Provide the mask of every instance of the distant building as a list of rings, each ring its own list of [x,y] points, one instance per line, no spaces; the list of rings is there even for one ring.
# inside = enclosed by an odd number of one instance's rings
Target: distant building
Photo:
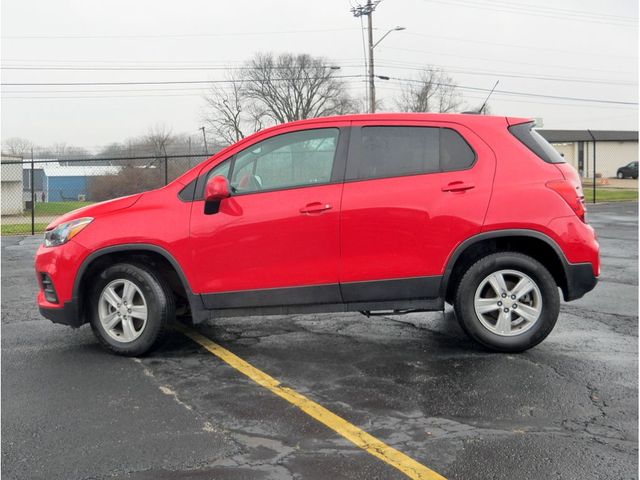
[[[76,165],[61,165],[56,161],[39,161],[34,163],[34,185],[36,202],[86,201],[91,201],[89,189],[89,184],[92,178],[118,174],[122,168],[118,166]],[[25,200],[31,200],[31,165],[26,163],[23,170],[24,195]]]
[[[618,168],[638,159],[638,131],[605,131],[593,130],[590,135],[589,130],[555,130],[539,129],[538,132],[562,154],[567,162],[574,166],[583,177],[593,177],[594,145],[593,139],[595,136],[595,159],[596,173],[603,177],[615,177]]]
[[[23,185],[22,168],[20,163],[4,163],[7,162],[21,162],[23,157],[10,155],[2,153],[0,161],[1,199],[1,215],[20,215],[23,211],[22,195]]]

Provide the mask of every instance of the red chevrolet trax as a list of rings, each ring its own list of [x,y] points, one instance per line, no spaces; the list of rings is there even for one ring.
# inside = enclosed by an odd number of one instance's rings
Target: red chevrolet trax
[[[99,342],[114,353],[139,356],[157,344],[176,315],[190,317],[193,323],[224,316],[356,311],[400,313],[443,310],[445,302],[452,304],[463,331],[488,349],[506,352],[523,351],[541,342],[552,331],[559,313],[560,289],[565,301],[575,300],[594,288],[600,272],[599,248],[593,228],[586,223],[583,193],[577,172],[533,129],[534,123],[528,119],[456,114],[379,114],[321,118],[284,124],[257,133],[221,151],[163,188],[92,205],[63,215],[47,227],[44,244],[38,249],[35,264],[40,287],[38,302],[41,314],[54,322],[77,327],[89,322]]]

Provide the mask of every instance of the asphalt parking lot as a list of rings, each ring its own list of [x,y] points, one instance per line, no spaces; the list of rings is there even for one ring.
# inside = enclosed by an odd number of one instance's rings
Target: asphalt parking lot
[[[465,338],[450,312],[367,319],[359,313],[223,319],[196,327],[197,331],[274,378],[423,465],[450,479],[637,479],[638,465],[638,209],[635,203],[589,205],[589,219],[599,233],[604,269],[597,289],[581,300],[563,305],[557,327],[545,342],[524,354],[512,355],[486,353]],[[2,237],[2,476],[7,479],[338,479],[384,479],[407,478],[402,472],[358,447],[296,407],[256,383],[176,330],[164,347],[141,359],[120,358],[103,352],[87,326],[75,331],[40,318],[35,302],[36,284],[32,263],[40,237]]]

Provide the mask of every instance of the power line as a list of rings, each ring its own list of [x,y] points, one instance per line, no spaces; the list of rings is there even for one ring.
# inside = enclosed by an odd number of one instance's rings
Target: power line
[[[606,57],[607,59],[616,58],[628,60],[637,60],[637,56],[626,56],[616,55],[609,53],[600,53],[591,51],[583,50],[580,51],[547,47],[542,47],[536,44],[531,44],[527,45],[501,42],[495,42],[477,39],[463,38],[439,35],[435,35],[412,32],[408,32],[405,34],[426,38],[436,38],[451,41],[478,44],[492,45],[504,47],[531,50],[538,52],[544,51],[565,53],[572,55],[584,55],[589,57],[598,56]]]
[[[612,100],[600,99],[584,98],[563,96],[539,94],[535,93],[521,92],[502,90],[495,90],[495,92],[507,95],[513,95],[537,98],[542,98],[557,99],[571,101],[575,101],[599,103],[637,106],[638,102],[631,102]],[[491,89],[479,87],[463,86],[455,84],[445,83],[433,83],[436,85],[454,87],[464,90],[480,91],[489,92]],[[419,80],[390,77],[393,80],[411,83],[424,83]]]
[[[183,80],[181,81],[132,81],[126,82],[122,81],[118,82],[49,82],[3,83],[2,86],[83,86],[116,85],[159,85],[182,84],[220,84],[237,82],[237,80]],[[344,75],[342,76],[331,76],[332,79],[358,78],[362,75]],[[270,81],[283,81],[298,80],[301,78],[277,78]],[[306,77],[305,80],[319,80],[328,77]]]
[[[542,76],[533,74],[521,74],[496,71],[478,70],[469,70],[445,65],[435,64],[431,64],[427,65],[397,62],[392,60],[382,60],[380,64],[389,68],[404,70],[423,71],[429,67],[435,67],[441,69],[447,73],[456,73],[470,75],[517,78],[574,83],[598,84],[609,85],[621,85],[636,86],[638,82],[627,82],[604,79],[589,79],[573,77]],[[418,67],[410,65],[422,65]]]
[[[533,100],[521,99],[517,99],[510,96],[505,96],[505,98],[498,93],[494,92],[494,95],[502,97],[498,100],[501,102],[524,104],[537,106],[540,105],[546,105],[561,106],[564,108],[587,108],[591,109],[595,108],[599,109],[616,110],[625,110],[630,111],[630,107],[604,104],[590,104],[568,103],[562,103],[559,101],[545,101],[537,99]],[[379,86],[380,89],[398,92],[405,91],[401,87],[402,83],[398,82],[395,82],[391,81],[381,83]],[[466,101],[470,99],[483,101],[486,97],[482,96],[476,96],[465,94],[462,100]]]
[[[548,68],[585,71],[602,72],[611,73],[611,69],[604,69],[582,68],[577,69],[574,67],[569,67],[565,65],[551,64],[546,63],[542,64],[517,61],[504,58],[493,58],[477,56],[470,56],[451,54],[439,51],[432,52],[416,49],[393,47],[385,47],[391,50],[406,51],[417,53],[422,53],[432,55],[461,58],[476,60],[482,60],[503,63],[523,65]],[[618,72],[616,73],[622,73],[632,75],[636,74],[636,72]]]
[[[471,0],[424,0],[435,3],[468,7],[504,13],[508,13],[524,15],[529,15],[566,20],[579,21],[630,27],[637,25],[637,19],[630,19],[626,17],[592,13],[582,13],[571,10],[554,9],[522,4],[516,4],[505,2],[500,2],[485,0],[482,2],[475,2]]]
[[[560,82],[608,85],[622,85],[635,86],[638,82],[629,82],[604,79],[590,79],[574,77],[546,76],[530,74],[520,74],[497,71],[475,70],[462,69],[457,67],[434,64],[424,65],[417,63],[404,63],[384,60],[377,63],[388,68],[404,70],[423,71],[430,66],[442,69],[449,73],[456,73],[479,76],[501,77]],[[133,68],[125,67],[59,67],[37,66],[1,66],[0,69],[7,70],[33,71],[31,70],[54,71],[199,71],[222,70],[226,71],[241,70],[252,70],[256,67],[137,67]],[[341,65],[341,68],[361,68],[361,65]]]
[[[120,67],[88,67],[66,66],[50,66],[28,65],[20,65],[16,66],[12,65],[2,65],[0,69],[7,70],[44,70],[67,71],[159,71],[173,70],[178,71],[203,70],[259,70],[261,67],[245,66],[186,66],[188,67],[181,66],[153,67],[149,66],[139,67],[132,67],[128,66]],[[268,68],[279,70],[286,70],[292,67],[280,66],[275,65]],[[325,68],[334,68],[334,65],[326,65]]]
[[[445,69],[449,72],[485,76],[498,76],[564,82],[616,85],[637,85],[637,83],[605,79],[591,79],[579,77],[544,76],[535,74],[480,70],[476,69],[471,70],[449,65],[435,64],[431,63],[427,65],[415,62],[402,62],[395,60],[382,60],[378,63],[394,68],[421,71],[430,66]],[[135,67],[129,66],[92,67],[36,65],[2,65],[0,69],[7,70],[20,70],[28,71],[32,70],[55,71],[206,71],[213,70],[234,71],[255,70],[256,67],[243,65],[237,66],[232,65],[220,66],[152,66]],[[360,65],[336,62],[332,62],[326,68],[336,68],[339,64],[341,68],[361,68]],[[289,67],[274,66],[275,69],[285,69]]]
[[[331,32],[351,31],[358,30],[353,28],[330,28],[328,29],[317,29],[299,30],[277,31],[247,32],[206,33],[187,33],[165,34],[80,34],[76,35],[70,34],[56,34],[8,35],[4,35],[0,38],[7,39],[97,39],[120,38],[159,38],[202,37],[252,36],[290,34],[326,33]]]

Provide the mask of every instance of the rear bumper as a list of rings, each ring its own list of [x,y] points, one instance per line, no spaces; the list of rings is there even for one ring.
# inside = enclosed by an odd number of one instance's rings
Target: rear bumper
[[[66,325],[76,328],[80,327],[84,323],[78,310],[77,302],[73,301],[65,302],[63,306],[56,308],[39,305],[39,310],[41,315],[54,323]]]
[[[595,288],[598,280],[594,272],[593,265],[590,263],[567,264],[565,270],[567,281],[566,291],[563,291],[565,301],[569,301],[579,299],[587,293]]]

